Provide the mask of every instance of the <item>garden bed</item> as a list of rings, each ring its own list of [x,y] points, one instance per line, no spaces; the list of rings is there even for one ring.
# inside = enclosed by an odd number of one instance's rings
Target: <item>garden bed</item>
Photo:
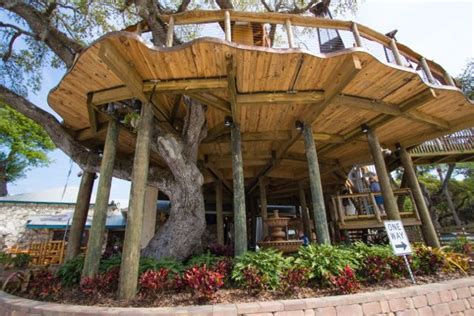
[[[345,246],[313,245],[301,248],[297,254],[287,257],[274,250],[247,253],[240,257],[234,258],[219,256],[210,252],[192,258],[184,264],[168,259],[156,260],[148,258],[142,258],[140,265],[139,289],[136,298],[131,301],[121,301],[116,298],[120,265],[120,255],[102,259],[99,274],[93,278],[80,278],[83,265],[83,257],[78,257],[66,263],[57,271],[45,269],[17,273],[5,286],[5,292],[31,299],[65,304],[113,307],[163,307],[211,304],[228,304],[323,297],[335,295],[377,291],[385,289],[400,288],[412,285],[402,258],[393,256],[389,246],[369,246],[362,243],[349,247]],[[413,254],[409,259],[418,284],[427,284],[465,277],[470,274],[469,257],[450,248],[436,249],[417,245]]]

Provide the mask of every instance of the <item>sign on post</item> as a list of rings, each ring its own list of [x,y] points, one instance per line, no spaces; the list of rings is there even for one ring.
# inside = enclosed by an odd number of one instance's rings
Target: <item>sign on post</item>
[[[384,223],[387,234],[391,245],[395,255],[399,256],[411,254],[412,252],[410,244],[403,225],[402,221],[398,220],[393,220],[391,221],[385,221]]]
[[[409,273],[411,279],[414,284],[416,283],[410,266],[406,256],[412,253],[412,249],[404,228],[403,224],[401,220],[392,220],[390,221],[384,221],[384,225],[391,245],[393,250],[394,254],[398,256],[402,256]]]

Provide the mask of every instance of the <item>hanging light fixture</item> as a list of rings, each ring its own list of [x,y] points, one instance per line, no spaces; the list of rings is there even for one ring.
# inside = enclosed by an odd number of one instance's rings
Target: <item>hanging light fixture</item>
[[[228,116],[227,115],[224,119],[224,126],[229,127],[227,128],[232,127],[233,127],[234,123],[232,117]]]
[[[298,131],[302,131],[304,128],[304,123],[302,121],[298,120],[296,120],[295,123],[295,127]]]
[[[369,129],[370,129],[368,125],[364,123],[364,124],[361,125],[361,129],[363,133],[368,133]]]

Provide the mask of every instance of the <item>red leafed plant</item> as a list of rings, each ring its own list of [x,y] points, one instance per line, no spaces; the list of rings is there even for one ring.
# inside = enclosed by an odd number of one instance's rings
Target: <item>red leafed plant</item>
[[[261,275],[257,269],[253,267],[247,267],[242,271],[243,277],[243,282],[244,286],[247,290],[249,293],[254,292],[258,292],[264,290],[266,287]]]
[[[335,286],[339,294],[348,294],[356,292],[360,287],[360,285],[353,271],[347,264],[343,270],[341,270],[337,276],[332,276],[330,279],[331,283]]]
[[[61,289],[61,284],[59,278],[54,275],[51,271],[47,270],[41,270],[37,271],[34,271],[31,276],[27,288],[27,292],[31,295],[36,298],[49,298],[54,295],[58,293]]]
[[[290,293],[295,291],[307,285],[309,280],[309,269],[301,267],[294,267],[296,268],[291,268],[284,271],[281,277],[280,284],[280,290],[286,293]]]
[[[200,267],[195,266],[185,271],[183,276],[183,280],[189,288],[198,295],[200,299],[207,300],[211,300],[218,289],[224,285],[223,279],[224,277],[221,273],[210,270],[204,265]]]
[[[162,268],[157,271],[149,270],[142,273],[139,279],[140,290],[140,294],[144,297],[155,297],[159,294],[173,286],[172,282],[169,278],[169,269]]]
[[[82,278],[80,284],[79,288],[81,292],[87,295],[92,296],[97,296],[99,297],[105,294],[105,295],[113,293],[117,290],[118,286],[118,282],[120,267],[115,267],[104,273],[99,274],[94,277],[86,277]]]

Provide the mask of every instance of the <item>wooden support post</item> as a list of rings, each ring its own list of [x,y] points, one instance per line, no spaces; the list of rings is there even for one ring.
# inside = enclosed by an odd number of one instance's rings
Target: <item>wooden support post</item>
[[[217,180],[215,183],[216,197],[216,214],[217,236],[217,243],[221,245],[224,245],[225,240],[224,239],[224,228],[223,207],[223,185],[221,180]]]
[[[395,39],[392,38],[390,42],[390,47],[392,51],[396,64],[400,66],[403,66],[402,57],[398,49]]]
[[[230,13],[229,11],[225,11],[224,20],[225,36],[225,40],[230,42],[232,41],[231,30],[231,24]]]
[[[404,172],[407,176],[407,181],[410,188],[412,192],[419,214],[422,224],[422,231],[425,241],[428,246],[436,247],[440,247],[440,243],[435,229],[428,209],[418,181],[413,163],[408,153],[405,148],[400,146],[399,151],[401,161],[404,168]]]
[[[357,24],[354,21],[352,24],[352,31],[354,38],[356,47],[363,47],[362,44],[362,39],[359,32]]]
[[[80,250],[81,241],[85,226],[89,209],[91,196],[94,182],[96,175],[94,172],[90,172],[84,171],[83,173],[77,198],[73,217],[68,239],[67,247],[65,257],[65,261],[69,260],[73,258],[79,254]]]
[[[172,47],[173,45],[174,27],[174,16],[170,16],[169,22],[168,23],[168,27],[166,39],[166,47]]]
[[[235,122],[231,128],[232,165],[233,179],[233,187],[234,197],[233,202],[234,212],[234,243],[235,255],[238,256],[244,254],[247,250],[247,225],[246,216],[245,193],[243,167],[241,144],[240,126]]]
[[[100,175],[97,192],[93,217],[91,228],[89,232],[89,237],[82,275],[82,277],[94,277],[98,272],[99,265],[102,251],[103,240],[109,200],[114,165],[119,129],[118,123],[113,119],[111,119],[108,126],[100,170]]]
[[[379,208],[376,202],[374,193],[370,193],[370,199],[372,204],[374,208],[374,213],[377,220],[380,224],[382,222],[381,217],[380,209]]]
[[[287,35],[288,42],[289,48],[294,48],[294,39],[292,27],[291,22],[288,18],[285,22],[285,27]]]
[[[158,188],[150,186],[146,186],[145,197],[143,216],[143,220],[141,237],[140,248],[143,249],[147,246],[150,241],[154,237],[156,230],[157,205],[159,191]]]
[[[324,201],[318,159],[311,126],[305,124],[303,131],[305,150],[308,164],[310,185],[311,191],[315,228],[318,244],[330,244],[330,239],[329,232]]]
[[[385,162],[379,141],[375,133],[368,127],[364,127],[364,131],[366,132],[368,142],[372,156],[374,160],[374,163],[381,188],[381,190],[388,219],[393,220],[400,220],[400,216],[398,208],[394,194],[391,185]]]
[[[145,192],[148,178],[149,162],[149,154],[150,150],[149,146],[152,134],[153,112],[152,104],[148,103],[142,105],[140,120],[138,128],[138,134],[136,140],[135,155],[133,163],[132,177],[131,182],[132,182],[125,234],[123,248],[118,291],[120,300],[130,300],[134,298],[136,294],[140,254],[140,244],[143,219],[143,213],[145,201]]]
[[[444,78],[446,82],[447,85],[451,86],[456,87],[456,85],[453,79],[450,74],[446,71],[444,73]]]
[[[265,181],[266,183],[265,177],[259,177],[258,181],[259,181],[260,200],[261,212],[261,216],[263,224],[263,238],[267,237],[268,235],[268,227],[266,223],[267,218],[268,220],[267,204],[266,185]]]
[[[423,57],[421,57],[420,60],[420,64],[423,70],[426,75],[428,80],[431,84],[435,84],[436,82],[435,78],[434,78],[428,65],[425,58]]]
[[[304,234],[308,237],[310,241],[314,241],[312,237],[312,232],[309,214],[308,211],[305,193],[304,188],[304,183],[301,181],[298,182],[299,195],[299,199],[301,208],[303,224]]]

